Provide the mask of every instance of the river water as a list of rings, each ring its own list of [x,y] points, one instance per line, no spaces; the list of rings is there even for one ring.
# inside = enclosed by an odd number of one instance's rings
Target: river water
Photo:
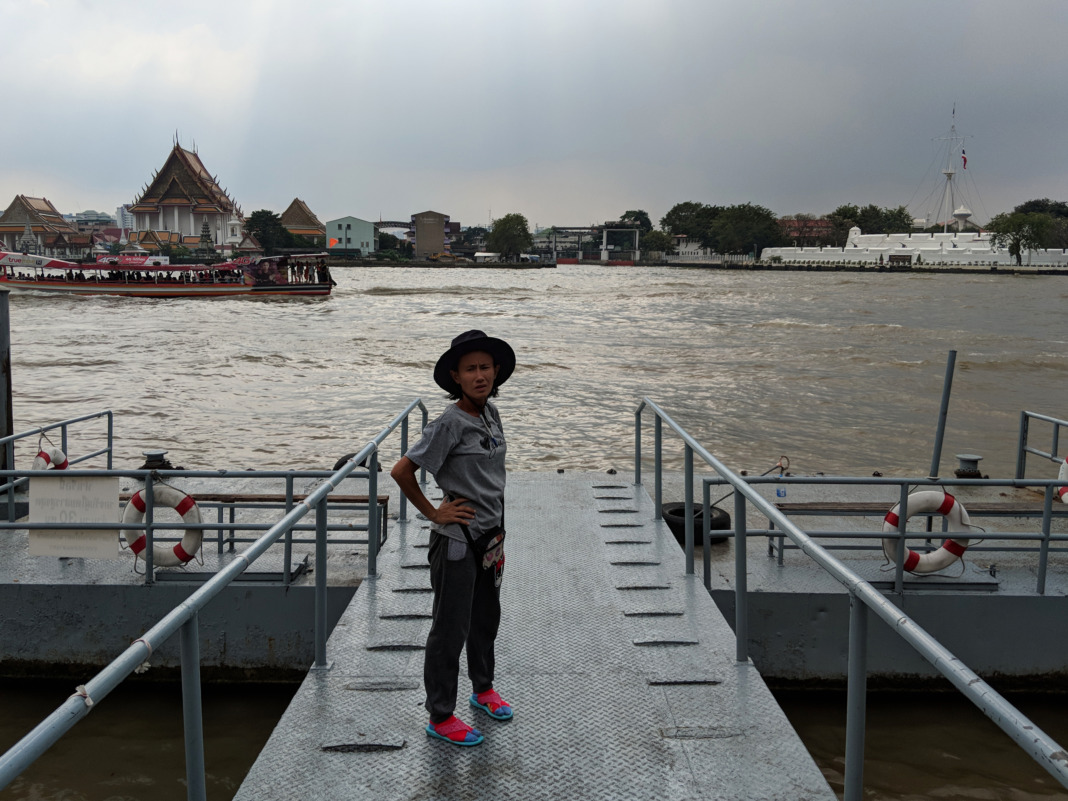
[[[1064,391],[1068,374],[1067,280],[1048,276],[753,272],[679,268],[563,266],[538,270],[338,268],[336,293],[328,299],[214,299],[164,300],[14,296],[10,299],[15,431],[110,407],[116,414],[116,467],[138,467],[145,448],[166,448],[173,463],[189,468],[324,468],[367,442],[416,396],[436,414],[447,402],[431,380],[431,369],[454,335],[474,327],[508,340],[518,353],[518,368],[498,399],[509,435],[510,468],[519,471],[633,469],[633,412],[644,396],[653,399],[728,465],[761,473],[786,453],[796,471],[852,474],[927,475],[948,350],[959,352],[941,470],[947,475],[960,452],[981,454],[984,473],[1011,475],[1021,409],[1068,417]],[[919,785],[898,774],[872,798],[1029,799],[1057,795],[1056,785],[1026,758],[995,780],[976,782],[968,764],[953,775],[951,758],[933,763],[934,783]],[[892,702],[899,715],[886,725],[928,752],[949,753],[944,737],[979,736],[970,712],[951,713],[937,729],[920,722],[929,700]],[[834,737],[834,701],[788,699],[787,710],[833,782],[841,751]],[[28,782],[0,793],[0,799],[172,798],[148,779],[143,787],[56,789]],[[248,725],[248,765],[274,720]],[[1004,736],[995,730],[967,743],[975,749],[1000,750]],[[665,437],[667,467],[682,467],[681,444]],[[22,684],[0,683],[0,704],[26,693]],[[0,733],[0,745],[13,742],[26,730],[21,722]],[[381,450],[386,466],[395,459],[400,446],[395,436]],[[16,452],[20,466],[33,458],[33,442]],[[72,433],[71,456],[90,445]],[[1034,465],[1031,475],[1054,476],[1052,466]],[[880,730],[870,713],[869,741]],[[1043,702],[1063,715],[1066,704]]]
[[[644,396],[652,398],[730,466],[767,469],[784,452],[801,472],[927,474],[947,354],[959,351],[944,454],[976,452],[991,475],[1011,471],[1020,410],[1063,414],[1068,362],[1067,283],[1063,277],[721,271],[703,269],[564,266],[538,270],[339,268],[335,295],[326,299],[166,299],[11,297],[15,431],[107,407],[116,411],[117,466],[139,466],[142,448],[166,447],[173,462],[190,468],[329,467],[337,456],[361,447],[413,398],[422,397],[434,415],[446,402],[430,378],[433,364],[455,334],[475,327],[510,341],[518,354],[518,368],[499,399],[510,437],[510,466],[515,470],[631,468],[633,411]],[[384,462],[396,457],[397,437],[383,451]],[[681,447],[667,447],[668,458],[681,465]]]

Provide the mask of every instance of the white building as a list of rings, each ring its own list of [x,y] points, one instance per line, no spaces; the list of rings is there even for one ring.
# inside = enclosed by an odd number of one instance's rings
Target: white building
[[[859,263],[877,265],[890,263],[891,256],[896,261],[905,256],[913,264],[936,266],[972,265],[981,266],[1015,266],[1015,260],[1004,247],[994,247],[988,232],[872,234],[864,235],[859,228],[855,227],[850,230],[845,248],[823,247],[799,248],[793,247],[765,248],[760,255],[763,262],[775,259],[790,263],[819,263],[836,264]],[[1051,266],[1068,264],[1068,253],[1063,250],[1038,250],[1023,255],[1023,263],[1035,266]]]
[[[367,255],[378,251],[378,230],[374,223],[351,216],[339,218],[325,222],[327,251],[349,254]]]

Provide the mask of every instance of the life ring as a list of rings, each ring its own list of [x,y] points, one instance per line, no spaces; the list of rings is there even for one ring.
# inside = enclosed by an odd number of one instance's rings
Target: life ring
[[[153,553],[154,565],[160,567],[180,566],[189,562],[200,548],[204,533],[199,529],[186,529],[182,541],[170,548],[155,543]],[[172,487],[161,484],[153,488],[156,505],[163,505],[174,509],[186,524],[201,524],[200,510],[192,497]],[[123,523],[142,523],[145,517],[146,505],[143,495],[143,490],[139,490],[132,496],[123,513]],[[146,546],[146,533],[142,531],[131,532],[124,529],[122,534],[135,556],[139,556]]]
[[[35,458],[31,469],[36,470],[46,470],[50,468],[57,470],[64,470],[68,468],[69,464],[68,460],[63,451],[58,448],[53,448],[51,451],[41,448]]]
[[[908,516],[937,513],[947,518],[949,531],[970,531],[970,519],[966,510],[951,494],[940,491],[922,491],[908,495]],[[906,547],[905,552],[904,571],[916,574],[933,573],[950,565],[964,554],[969,544],[969,538],[950,538],[945,540],[940,548],[930,553],[920,554]],[[887,534],[897,534],[899,524],[899,503],[887,513],[884,519],[883,532]],[[884,553],[891,562],[896,562],[898,539],[889,537],[882,540]]]
[[[1055,490],[1055,495],[1064,503],[1068,504],[1068,483]],[[1068,482],[1068,456],[1060,466],[1058,479],[1062,481]]]

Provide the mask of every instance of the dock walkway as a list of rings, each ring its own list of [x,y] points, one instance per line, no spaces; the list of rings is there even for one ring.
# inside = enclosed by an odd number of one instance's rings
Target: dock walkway
[[[509,530],[502,596],[503,618],[497,645],[497,687],[515,708],[514,720],[500,723],[466,706],[470,685],[462,667],[458,714],[484,732],[487,741],[475,748],[460,748],[426,737],[422,665],[431,607],[425,520],[396,524],[379,559],[379,577],[364,581],[334,630],[326,648],[330,669],[311,671],[236,795],[238,801],[303,798],[446,799],[831,799],[835,797],[753,665],[736,663],[734,634],[696,576],[685,576],[683,555],[665,523],[653,520],[654,505],[643,487],[606,474],[529,474],[510,474],[506,498]]]

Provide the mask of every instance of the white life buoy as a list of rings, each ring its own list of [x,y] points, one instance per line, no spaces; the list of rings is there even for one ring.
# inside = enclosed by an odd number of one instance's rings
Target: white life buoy
[[[921,491],[909,495],[907,507],[909,516],[939,514],[947,518],[949,531],[970,531],[970,519],[966,510],[951,494],[940,491]],[[930,553],[920,554],[906,547],[905,552],[904,571],[916,574],[932,573],[947,567],[963,555],[969,544],[968,538],[951,538],[945,540],[940,548]],[[896,504],[884,517],[883,533],[894,534],[898,532],[900,504]],[[898,538],[883,538],[884,555],[892,562],[896,562]]]
[[[31,469],[36,470],[46,470],[50,468],[57,470],[64,470],[68,468],[69,463],[67,458],[63,451],[58,448],[53,448],[51,451],[41,448],[35,458]]]
[[[201,546],[203,533],[200,529],[186,529],[182,541],[170,548],[155,543],[153,551],[153,561],[155,566],[161,567],[180,566],[190,561]],[[161,484],[153,488],[156,505],[164,505],[174,509],[182,518],[183,522],[190,524],[201,524],[200,510],[192,497],[172,487]],[[141,489],[132,496],[123,513],[123,523],[139,523],[144,521],[146,505]],[[146,535],[144,531],[131,531],[123,530],[122,534],[135,556],[140,555],[146,544]]]
[[[1068,483],[1055,490],[1055,496],[1059,498],[1064,503],[1068,504]],[[1058,479],[1062,481],[1068,482],[1068,456],[1060,466]]]

